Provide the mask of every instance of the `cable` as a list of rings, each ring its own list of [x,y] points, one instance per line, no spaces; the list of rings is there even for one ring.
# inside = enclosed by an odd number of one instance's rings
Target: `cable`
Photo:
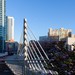
[[[43,66],[42,67],[41,71],[43,69],[46,73],[46,71],[41,61],[41,60],[35,51],[35,50],[32,44],[30,43],[33,49],[35,54],[36,54],[37,57],[39,62],[37,63],[41,65],[39,66]],[[31,52],[32,52],[32,51],[31,50]],[[36,60],[37,60],[37,59],[36,58]]]

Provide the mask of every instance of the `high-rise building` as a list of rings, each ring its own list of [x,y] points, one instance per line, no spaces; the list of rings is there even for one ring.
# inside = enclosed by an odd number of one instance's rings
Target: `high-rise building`
[[[9,16],[7,16],[6,20],[7,18],[7,41],[12,40],[14,40],[14,18]]]
[[[4,51],[4,40],[6,40],[6,0],[0,0],[0,51],[1,53],[3,49]]]

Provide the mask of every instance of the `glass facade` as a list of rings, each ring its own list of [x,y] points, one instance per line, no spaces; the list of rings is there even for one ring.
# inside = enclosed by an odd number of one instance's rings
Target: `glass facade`
[[[6,39],[6,0],[0,0],[0,51],[1,53],[3,49],[4,51],[4,42]]]

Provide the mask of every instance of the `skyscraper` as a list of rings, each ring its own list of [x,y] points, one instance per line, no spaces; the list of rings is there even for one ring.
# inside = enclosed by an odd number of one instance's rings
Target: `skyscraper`
[[[7,41],[12,40],[14,40],[14,18],[13,17],[7,16]]]
[[[4,40],[6,40],[6,0],[0,0],[0,51],[1,53],[3,49],[4,51]]]

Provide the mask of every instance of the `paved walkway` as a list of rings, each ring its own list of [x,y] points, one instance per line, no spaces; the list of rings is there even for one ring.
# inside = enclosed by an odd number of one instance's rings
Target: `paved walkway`
[[[6,59],[5,60],[7,65],[12,71],[15,75],[42,75],[39,71],[38,73],[35,71],[33,71],[29,69],[26,67],[24,69],[24,64],[23,57],[15,55],[11,56],[6,57]],[[26,64],[26,63],[25,62],[25,64]]]
[[[44,74],[40,71],[34,71],[28,68],[27,69],[27,65],[26,62],[23,61],[23,57],[22,56],[12,55],[14,56],[9,56],[5,58],[6,64],[12,71],[15,75],[46,75],[48,74]],[[53,73],[54,73],[54,71],[52,72]],[[26,67],[24,66],[26,65]],[[51,75],[50,73],[49,75]],[[56,74],[54,74],[52,74],[54,75]],[[25,62],[25,65],[24,64]],[[24,69],[24,67],[25,67],[25,68]]]
[[[24,69],[23,61],[23,57],[17,56],[18,55],[14,55],[12,56],[8,56],[5,60],[8,67],[12,70],[15,75],[23,75],[23,67]]]

